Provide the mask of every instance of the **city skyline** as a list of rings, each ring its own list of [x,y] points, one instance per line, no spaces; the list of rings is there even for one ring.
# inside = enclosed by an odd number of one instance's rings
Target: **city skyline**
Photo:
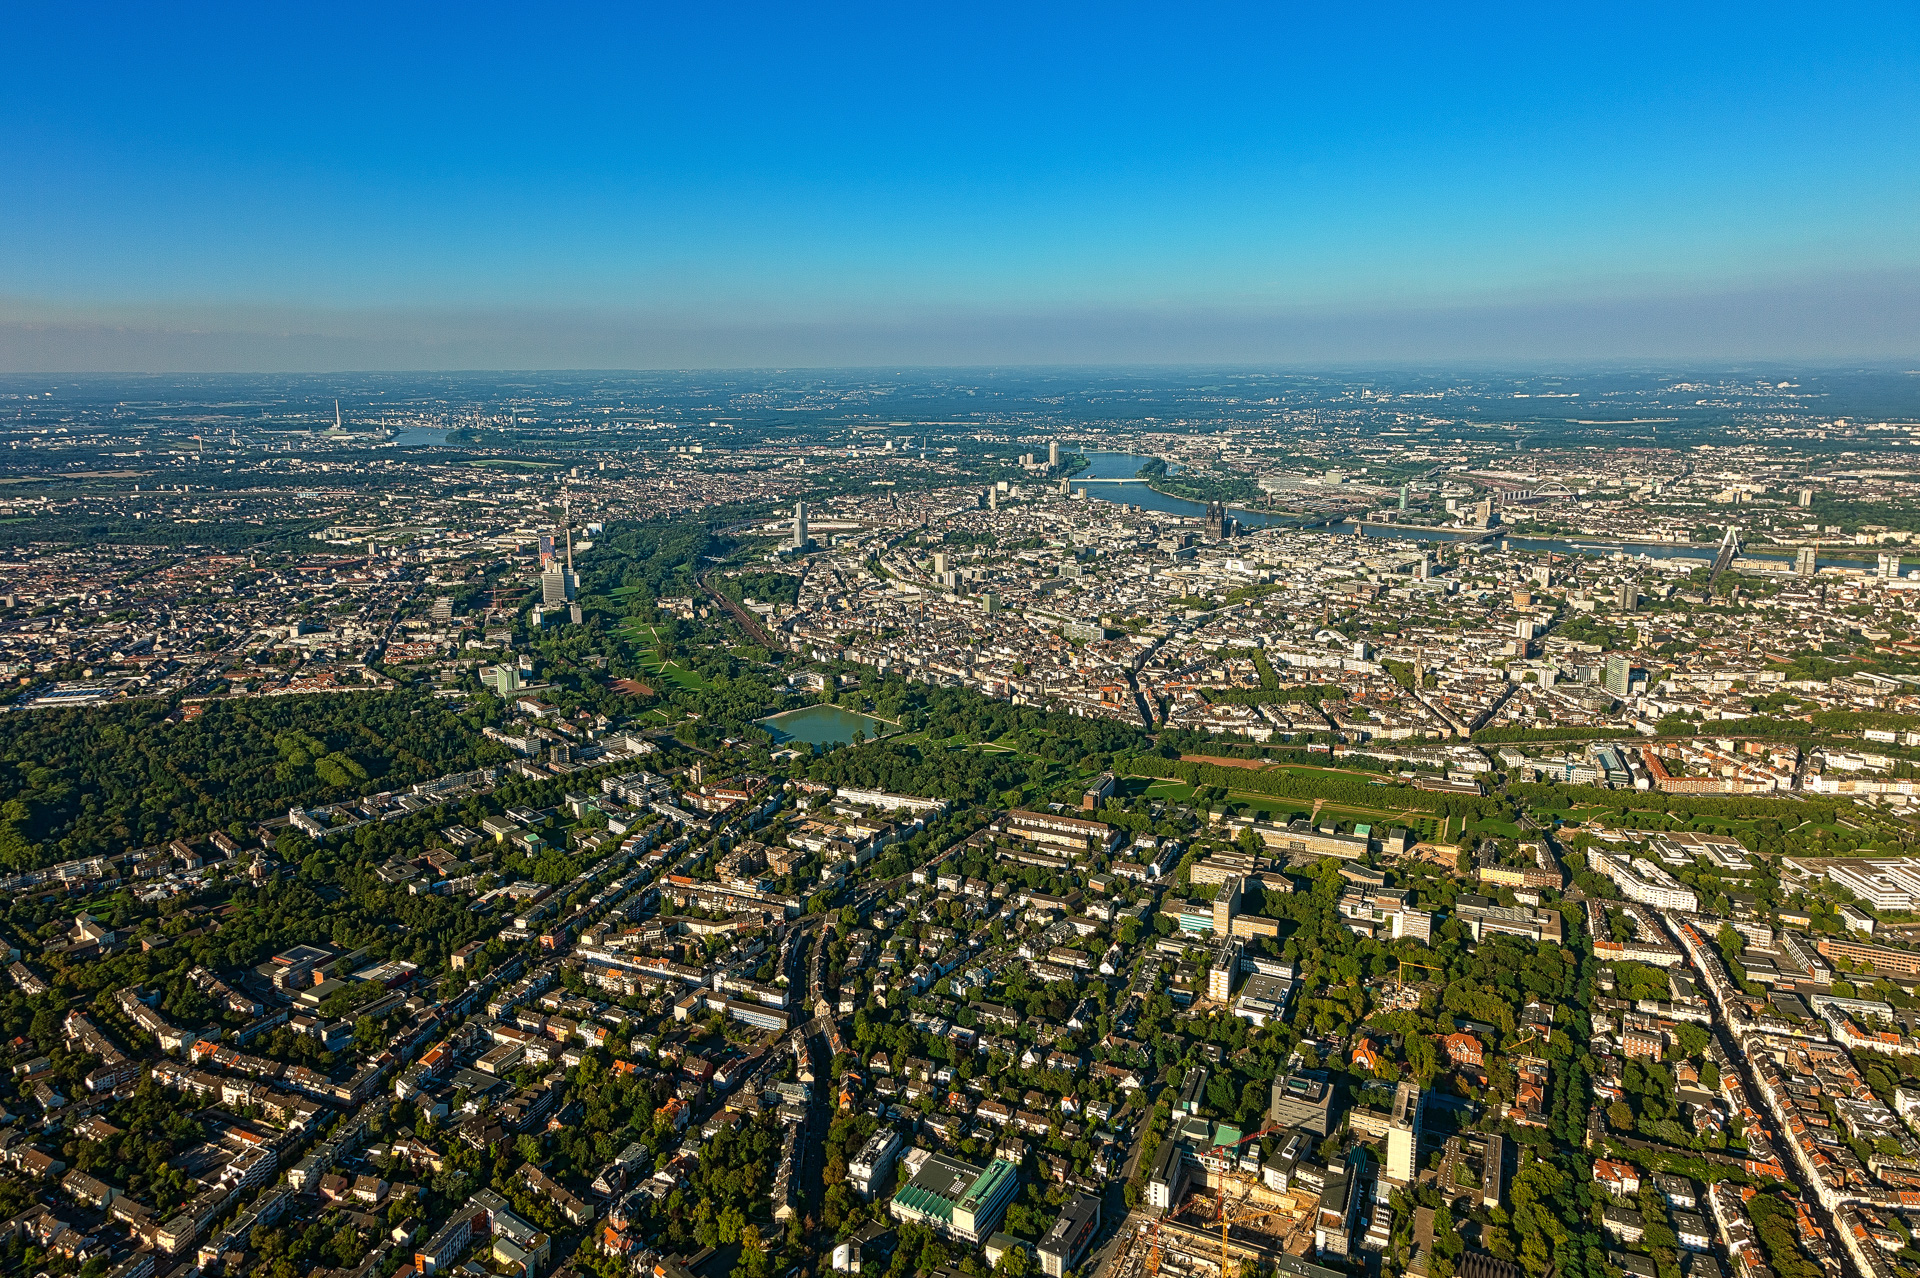
[[[1695,367],[1667,359],[1632,368],[1338,373],[1220,369],[1,376],[0,903],[10,942],[0,1006],[4,1272],[147,1278],[250,1272],[269,1278],[809,1278],[884,1270],[895,1278],[1247,1278],[1221,1248],[1285,1277],[1917,1278],[1920,1113],[1906,1059],[1920,1054],[1920,504],[1912,375],[1891,368]]]

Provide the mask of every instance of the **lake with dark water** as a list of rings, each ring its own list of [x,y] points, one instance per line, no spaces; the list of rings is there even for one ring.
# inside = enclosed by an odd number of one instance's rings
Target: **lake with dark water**
[[[899,730],[896,725],[865,714],[859,714],[833,705],[813,705],[760,719],[755,722],[768,729],[777,744],[807,743],[816,749],[852,743],[855,731],[863,732],[868,740]]]

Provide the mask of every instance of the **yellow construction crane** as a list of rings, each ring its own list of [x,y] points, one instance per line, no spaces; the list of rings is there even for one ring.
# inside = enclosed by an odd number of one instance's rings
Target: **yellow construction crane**
[[[1252,1190],[1262,1188],[1258,1177],[1222,1166],[1216,1174],[1221,1178],[1216,1203],[1216,1218],[1220,1227],[1221,1256],[1220,1261],[1220,1278],[1230,1278],[1228,1267],[1230,1255],[1229,1233],[1231,1226],[1279,1215],[1288,1215],[1300,1210],[1297,1197],[1289,1193],[1287,1205],[1260,1206],[1249,1202]],[[1278,1131],[1278,1127],[1268,1126],[1235,1143],[1235,1147]],[[1242,1186],[1249,1194],[1235,1200],[1229,1210],[1228,1187],[1230,1183]],[[1282,1250],[1299,1228],[1299,1223],[1282,1238]],[[1306,1221],[1312,1219],[1309,1211],[1302,1219]]]
[[[1401,958],[1396,973],[1396,978],[1401,984],[1405,984],[1403,972],[1406,966],[1413,966],[1423,969],[1444,979],[1445,974],[1444,969],[1416,960]]]
[[[1158,1278],[1162,1253],[1160,1240],[1161,1220],[1157,1218],[1152,1221],[1146,1233],[1147,1252],[1143,1264],[1143,1271],[1150,1278]]]

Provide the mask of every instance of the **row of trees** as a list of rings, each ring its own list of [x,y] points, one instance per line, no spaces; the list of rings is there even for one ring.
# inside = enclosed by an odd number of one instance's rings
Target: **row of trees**
[[[1358,775],[1330,771],[1307,774],[1285,771],[1252,771],[1150,756],[1137,756],[1125,759],[1122,766],[1131,774],[1177,779],[1193,786],[1218,786],[1242,792],[1305,800],[1323,799],[1364,809],[1401,808],[1466,819],[1501,816],[1508,808],[1502,800],[1428,791],[1408,786],[1378,784]]]

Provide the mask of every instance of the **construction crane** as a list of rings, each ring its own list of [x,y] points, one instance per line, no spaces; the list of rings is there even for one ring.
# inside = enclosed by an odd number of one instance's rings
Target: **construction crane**
[[[1444,980],[1445,970],[1423,962],[1406,958],[1401,958],[1396,973],[1396,978],[1401,984],[1405,984],[1403,972],[1406,966],[1414,966],[1439,976]]]
[[[1219,1217],[1221,1250],[1219,1266],[1220,1278],[1230,1278],[1229,1262],[1230,1258],[1229,1230],[1231,1226],[1279,1215],[1290,1214],[1297,1209],[1293,1206],[1257,1207],[1250,1210],[1236,1212],[1230,1215],[1222,1210]],[[1283,1237],[1283,1247],[1286,1240],[1291,1238],[1297,1228]],[[1224,1205],[1224,1188],[1222,1199]]]
[[[1276,1133],[1284,1129],[1280,1125],[1270,1124],[1227,1145],[1217,1146],[1215,1148],[1236,1149],[1243,1145],[1268,1135]]]
[[[1227,1188],[1230,1182],[1241,1184],[1250,1189],[1257,1183],[1251,1175],[1231,1169],[1230,1162],[1237,1156],[1233,1153],[1242,1146],[1283,1129],[1278,1125],[1270,1124],[1231,1143],[1215,1146],[1213,1152],[1222,1156],[1222,1161],[1216,1174],[1220,1177],[1218,1201],[1216,1207],[1216,1215],[1225,1215],[1227,1200]]]
[[[1223,1162],[1217,1173],[1220,1178],[1219,1192],[1216,1207],[1216,1217],[1221,1227],[1221,1255],[1220,1278],[1228,1278],[1228,1232],[1231,1225],[1282,1213],[1291,1209],[1280,1207],[1256,1207],[1249,1210],[1229,1212],[1227,1192],[1229,1183],[1237,1183],[1251,1189],[1259,1183],[1249,1174],[1232,1170]],[[1242,1146],[1282,1130],[1280,1125],[1270,1124],[1231,1143],[1215,1147],[1215,1152],[1225,1151],[1229,1155]],[[1247,1200],[1243,1198],[1236,1201],[1236,1208],[1244,1206]]]

